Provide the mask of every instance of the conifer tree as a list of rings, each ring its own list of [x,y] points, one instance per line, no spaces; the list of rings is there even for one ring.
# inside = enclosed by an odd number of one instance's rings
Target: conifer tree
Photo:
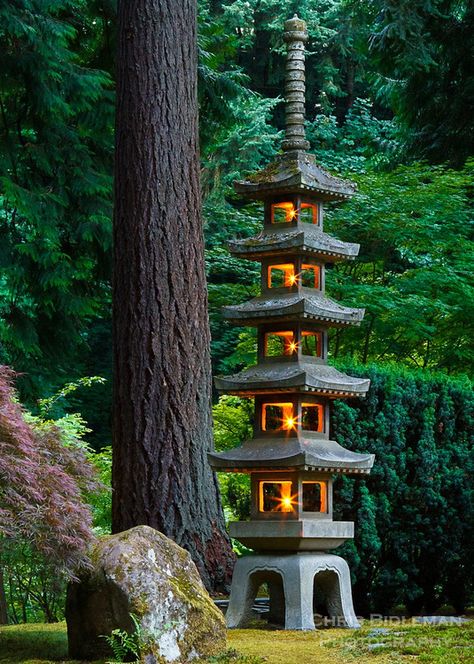
[[[0,361],[28,374],[28,381],[35,383],[28,393],[36,396],[55,381],[61,382],[77,361],[78,349],[84,346],[87,323],[103,314],[108,298],[111,200],[112,114],[110,79],[105,73],[85,66],[92,52],[92,17],[85,3],[73,3],[69,0],[0,2],[0,229],[2,278],[0,286]]]
[[[115,213],[114,222],[114,309],[113,530],[117,532],[143,523],[155,527],[190,551],[208,588],[222,589],[229,580],[232,562],[230,543],[225,532],[216,479],[206,460],[212,442],[210,345],[201,212],[197,126],[197,53],[195,0],[186,0],[177,4],[171,0],[122,0],[119,5]]]

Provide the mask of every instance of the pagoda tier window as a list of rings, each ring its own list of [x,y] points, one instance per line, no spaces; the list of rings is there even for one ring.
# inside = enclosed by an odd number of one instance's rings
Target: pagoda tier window
[[[318,213],[318,208],[316,205],[307,203],[302,203],[299,211],[298,220],[304,223],[319,224]]]
[[[275,224],[284,223],[288,223],[296,220],[297,214],[297,210],[295,207],[293,202],[283,202],[279,203],[272,204],[271,209],[271,222]]]
[[[322,482],[304,481],[302,484],[302,512],[327,513],[328,509],[327,490],[327,482]]]
[[[303,403],[301,410],[301,428],[304,430],[316,432],[324,432],[324,406],[321,404],[307,403]]]
[[[316,357],[322,357],[323,341],[321,332],[316,332],[302,331],[301,347],[301,351],[303,355]]]
[[[296,207],[294,202],[290,201],[274,203],[271,206],[271,224],[281,224],[295,222],[295,221],[314,224],[319,224],[319,210],[317,205],[310,203],[303,203],[298,207]]]
[[[288,513],[293,511],[293,506],[295,503],[295,497],[292,493],[292,481],[287,481],[273,482],[267,481],[259,482],[259,512],[283,512]]]
[[[295,267],[293,263],[289,263],[283,264],[272,265],[268,267],[268,288],[290,287],[296,284],[298,280],[297,276],[295,273]]]
[[[277,357],[294,355],[298,349],[298,345],[296,341],[295,334],[293,331],[279,331],[275,332],[270,332],[265,334],[265,357]]]
[[[314,288],[320,288],[320,268],[318,265],[302,263],[301,267],[301,271],[299,277],[300,282],[303,287]]]
[[[295,415],[293,403],[289,402],[283,403],[264,403],[262,406],[262,414],[261,421],[262,431],[293,431],[296,427],[297,419]]]

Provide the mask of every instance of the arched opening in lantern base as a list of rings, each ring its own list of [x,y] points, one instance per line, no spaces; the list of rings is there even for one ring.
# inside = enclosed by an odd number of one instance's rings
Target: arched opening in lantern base
[[[285,599],[283,581],[282,575],[278,572],[267,570],[262,571],[257,571],[251,574],[249,582],[249,604],[253,607],[252,611],[254,618],[258,616],[265,620],[269,623],[277,626],[284,627],[285,623]]]
[[[285,629],[308,630],[317,627],[332,626],[356,628],[360,626],[353,608],[349,569],[347,563],[339,556],[316,551],[300,554],[256,554],[239,558],[235,566],[230,601],[226,616],[227,625],[231,628],[246,627],[251,619],[258,615],[277,625],[282,625]]]
[[[339,574],[332,570],[322,570],[315,574],[313,582],[313,609],[316,628],[327,627],[345,627],[344,613],[342,606]]]

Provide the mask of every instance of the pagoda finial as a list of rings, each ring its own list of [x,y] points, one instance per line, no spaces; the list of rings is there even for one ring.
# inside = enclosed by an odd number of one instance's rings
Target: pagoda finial
[[[287,50],[285,84],[285,105],[286,123],[285,138],[282,144],[283,151],[307,150],[310,146],[305,137],[305,64],[304,45],[308,38],[306,23],[295,14],[293,18],[285,22],[284,40],[287,44]]]

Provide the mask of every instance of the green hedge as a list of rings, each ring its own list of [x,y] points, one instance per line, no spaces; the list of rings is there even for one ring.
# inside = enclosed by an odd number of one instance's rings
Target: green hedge
[[[354,593],[358,611],[389,611],[393,606],[403,602],[413,614],[420,611],[432,612],[447,602],[461,612],[471,600],[473,591],[474,527],[473,449],[474,429],[474,401],[471,383],[466,379],[451,379],[443,374],[433,374],[377,366],[361,367],[345,366],[351,374],[371,377],[371,388],[365,400],[335,403],[332,421],[332,436],[341,444],[357,451],[369,451],[376,454],[374,469],[367,480],[340,478],[336,484],[336,517],[356,520],[356,538],[340,550],[350,563],[354,579]]]
[[[434,611],[446,603],[461,612],[473,599],[474,524],[473,454],[474,402],[470,380],[388,366],[337,365],[351,374],[371,377],[371,388],[366,399],[334,402],[331,437],[349,449],[377,454],[372,474],[365,479],[340,477],[335,482],[335,518],[356,521],[356,538],[336,551],[347,559],[351,567],[356,608],[359,613],[382,612],[388,615],[394,606],[404,604],[411,613]],[[228,503],[241,516],[245,515],[242,493],[246,491],[246,484],[238,480],[238,476],[228,476],[224,482]],[[227,400],[218,412],[217,433],[223,447],[226,412],[236,409],[243,419],[248,411],[236,399]]]

